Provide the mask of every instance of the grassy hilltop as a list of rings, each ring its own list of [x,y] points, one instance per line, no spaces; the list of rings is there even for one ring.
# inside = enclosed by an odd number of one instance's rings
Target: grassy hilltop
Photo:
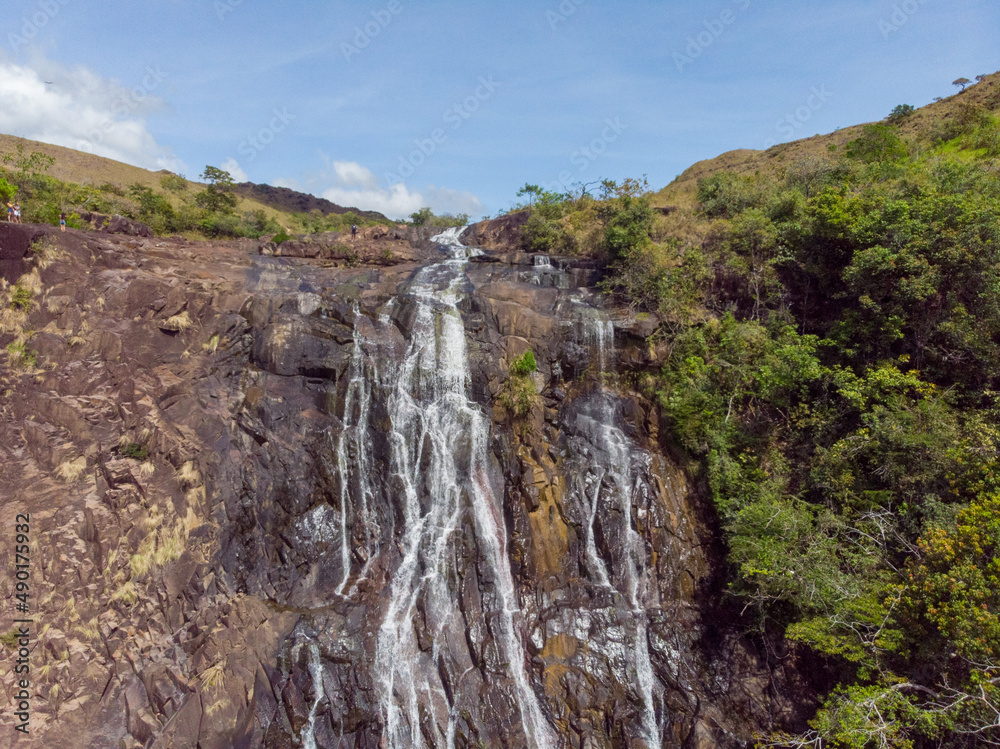
[[[85,213],[118,214],[148,223],[157,234],[179,233],[192,237],[256,237],[284,230],[290,233],[311,233],[342,230],[353,224],[391,223],[383,214],[343,207],[294,191],[250,184],[216,186],[225,196],[220,204],[217,195],[205,196],[206,184],[188,180],[164,170],[154,172],[110,159],[58,146],[0,134],[0,153],[6,161],[0,165],[0,175],[17,193],[17,198],[23,205],[25,222],[57,223],[60,212],[67,212],[71,226],[82,226],[79,216]]]

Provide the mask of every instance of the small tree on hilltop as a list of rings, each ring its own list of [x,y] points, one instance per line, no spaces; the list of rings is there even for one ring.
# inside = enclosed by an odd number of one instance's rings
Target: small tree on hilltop
[[[984,74],[980,74],[982,75],[977,75],[975,79],[977,83],[985,80],[987,76]]]
[[[207,165],[201,177],[209,182],[208,188],[196,194],[195,200],[198,205],[209,210],[224,213],[230,213],[236,208],[238,201],[234,192],[235,184],[229,172],[212,166]]]
[[[413,226],[420,227],[428,224],[433,219],[434,215],[432,211],[429,207],[424,207],[410,215],[411,222]]]
[[[962,77],[954,80],[952,85],[961,86],[961,91],[964,91],[965,87],[972,82],[968,78]]]
[[[905,120],[914,113],[915,109],[912,105],[905,104],[901,104],[896,106],[888,116],[886,120],[892,124],[898,124]]]

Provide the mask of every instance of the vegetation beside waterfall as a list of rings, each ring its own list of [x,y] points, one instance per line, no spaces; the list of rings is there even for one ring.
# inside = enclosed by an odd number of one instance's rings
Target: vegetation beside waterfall
[[[797,747],[972,747],[1000,741],[1000,243],[1000,96],[987,101],[960,102],[955,115],[906,130],[913,107],[899,106],[885,122],[860,128],[843,149],[833,145],[770,172],[718,171],[699,180],[693,204],[668,207],[639,180],[603,181],[598,195],[554,193],[526,184],[516,210],[530,212],[523,230],[524,250],[601,256],[608,263],[607,291],[633,310],[658,314],[661,323],[653,338],[665,354],[657,366],[634,376],[660,404],[672,436],[715,505],[728,551],[730,593],[743,601],[747,627],[802,643],[821,655],[840,680],[804,735],[761,737],[765,745]]]

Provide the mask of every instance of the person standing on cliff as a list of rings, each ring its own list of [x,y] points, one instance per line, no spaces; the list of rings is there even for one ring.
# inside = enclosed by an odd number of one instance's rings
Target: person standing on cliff
[[[61,232],[66,232],[66,216],[65,212],[60,212],[60,218],[59,223]]]
[[[7,205],[7,221],[13,224],[13,212],[14,210],[13,203],[8,201],[6,205]]]
[[[352,224],[351,229],[352,241],[356,241],[357,232],[358,228],[356,224]]]
[[[21,222],[21,208],[19,202],[15,202],[14,207],[14,222],[19,224],[23,222]]]

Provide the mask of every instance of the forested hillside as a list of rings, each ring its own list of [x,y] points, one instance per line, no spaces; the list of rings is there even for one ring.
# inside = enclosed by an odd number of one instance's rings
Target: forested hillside
[[[900,105],[885,121],[763,153],[738,151],[725,167],[695,169],[656,197],[639,181],[605,182],[600,197],[556,195],[526,184],[524,249],[601,255],[609,264],[608,290],[622,303],[661,321],[648,345],[659,352],[656,366],[632,373],[631,384],[656,397],[669,423],[671,438],[712,500],[728,551],[728,592],[737,600],[748,630],[802,644],[821,656],[838,683],[804,735],[760,737],[764,745],[804,747],[977,747],[1000,744],[1000,146],[1000,88],[996,74],[930,111]]]

